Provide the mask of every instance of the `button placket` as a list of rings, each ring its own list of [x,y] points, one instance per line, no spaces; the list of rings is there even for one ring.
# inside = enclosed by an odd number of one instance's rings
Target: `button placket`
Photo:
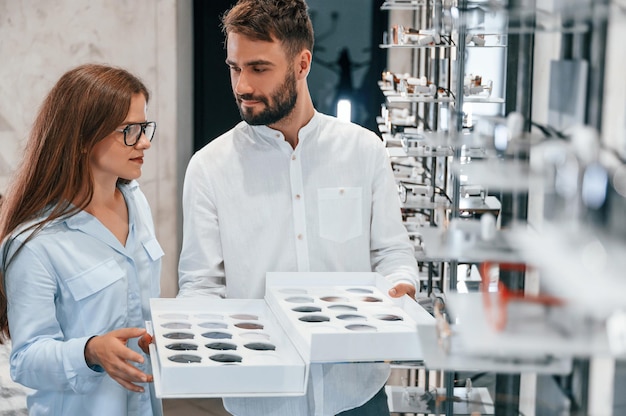
[[[302,175],[302,167],[300,161],[300,156],[297,152],[299,147],[291,154],[290,173],[290,181],[292,200],[292,205],[295,246],[296,250],[297,258],[298,271],[309,271],[308,245],[306,235],[306,226],[305,205],[303,184]]]

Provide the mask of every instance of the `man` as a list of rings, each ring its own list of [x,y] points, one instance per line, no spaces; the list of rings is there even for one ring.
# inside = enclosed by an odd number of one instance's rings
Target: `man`
[[[184,236],[179,268],[180,297],[204,295],[234,298],[263,298],[265,291],[265,274],[270,271],[327,272],[377,271],[393,283],[390,296],[415,295],[417,268],[412,246],[401,222],[399,201],[389,161],[382,143],[375,134],[360,127],[317,112],[313,106],[306,79],[312,65],[313,31],[304,0],[241,0],[223,16],[222,24],[226,39],[227,59],[233,91],[243,122],[210,143],[194,155],[188,166],[183,194]],[[389,414],[384,388],[390,369],[385,363],[311,365],[308,394],[298,397],[224,399],[226,408],[237,415],[336,415],[380,415]]]

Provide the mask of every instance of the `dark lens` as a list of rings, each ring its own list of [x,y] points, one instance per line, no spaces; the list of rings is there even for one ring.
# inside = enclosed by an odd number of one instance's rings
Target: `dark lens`
[[[301,317],[300,316],[299,320],[305,322],[326,322],[331,320],[327,317],[322,315],[306,315]]]
[[[194,335],[190,333],[180,332],[174,332],[172,333],[167,333],[163,335],[165,338],[172,339],[193,339]]]
[[[299,306],[301,307],[296,307],[291,310],[304,313],[319,312],[321,311],[321,308],[314,306]]]
[[[334,311],[357,311],[358,309],[357,307],[349,305],[338,304],[336,305],[330,305],[328,308]]]
[[[243,323],[238,323],[234,325],[237,327],[242,329],[257,330],[262,329],[265,327],[262,325],[257,323],[247,322],[241,322]]]
[[[268,343],[255,342],[253,343],[249,343],[244,345],[244,348],[245,347],[252,350],[263,351],[272,351],[276,349],[277,348],[273,345]]]
[[[237,346],[234,344],[223,342],[216,342],[212,343],[206,344],[206,347],[210,349],[219,350],[236,350]]]
[[[200,363],[202,359],[198,356],[190,354],[179,354],[181,355],[176,355],[168,357],[168,359],[174,362],[179,363]]]
[[[216,331],[214,332],[207,332],[202,334],[203,337],[213,339],[232,339],[232,334],[228,333]]]
[[[234,354],[217,354],[209,357],[211,360],[219,362],[227,363],[240,362],[242,361],[242,357],[239,356]]]
[[[378,319],[386,321],[401,321],[404,319],[401,317],[396,315],[390,314],[379,314],[381,315],[376,315],[375,318]]]
[[[173,344],[169,344],[165,347],[171,350],[182,351],[193,350],[197,350],[197,345],[186,343],[177,343]]]
[[[338,315],[337,318],[343,320],[366,320],[366,317],[361,315],[353,314],[340,314],[342,315]]]

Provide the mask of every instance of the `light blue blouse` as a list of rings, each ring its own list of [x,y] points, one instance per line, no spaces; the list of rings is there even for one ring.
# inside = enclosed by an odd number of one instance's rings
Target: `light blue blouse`
[[[125,247],[93,216],[83,211],[72,217],[49,224],[24,247],[11,262],[5,275],[8,304],[8,316],[13,348],[10,360],[12,379],[35,390],[28,398],[29,415],[152,415],[161,413],[160,403],[154,396],[152,386],[145,385],[145,393],[136,393],[128,391],[103,372],[94,371],[86,365],[84,354],[85,344],[90,337],[125,327],[145,327],[145,320],[150,320],[149,298],[159,296],[162,249],[156,239],[150,208],[136,181],[120,187],[127,204],[129,215],[129,234]],[[147,355],[143,364],[136,366],[146,373],[152,373]],[[131,339],[127,346],[142,354],[136,339]],[[27,236],[25,232],[11,247],[10,255]]]

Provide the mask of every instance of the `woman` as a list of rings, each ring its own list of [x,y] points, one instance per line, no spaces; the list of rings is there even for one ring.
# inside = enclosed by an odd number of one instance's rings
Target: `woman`
[[[26,146],[24,158],[5,198],[0,217],[0,239],[3,243],[0,255],[0,330],[12,342],[11,373],[14,380],[35,390],[27,401],[30,415],[152,415],[161,413],[160,402],[150,393],[151,371],[147,357],[138,345],[138,340],[146,341],[145,321],[149,319],[149,298],[159,296],[162,251],[156,239],[150,210],[145,197],[134,180],[140,177],[144,151],[150,148],[156,125],[145,118],[149,94],[143,83],[125,70],[101,65],[83,65],[64,73],[43,103]]]

